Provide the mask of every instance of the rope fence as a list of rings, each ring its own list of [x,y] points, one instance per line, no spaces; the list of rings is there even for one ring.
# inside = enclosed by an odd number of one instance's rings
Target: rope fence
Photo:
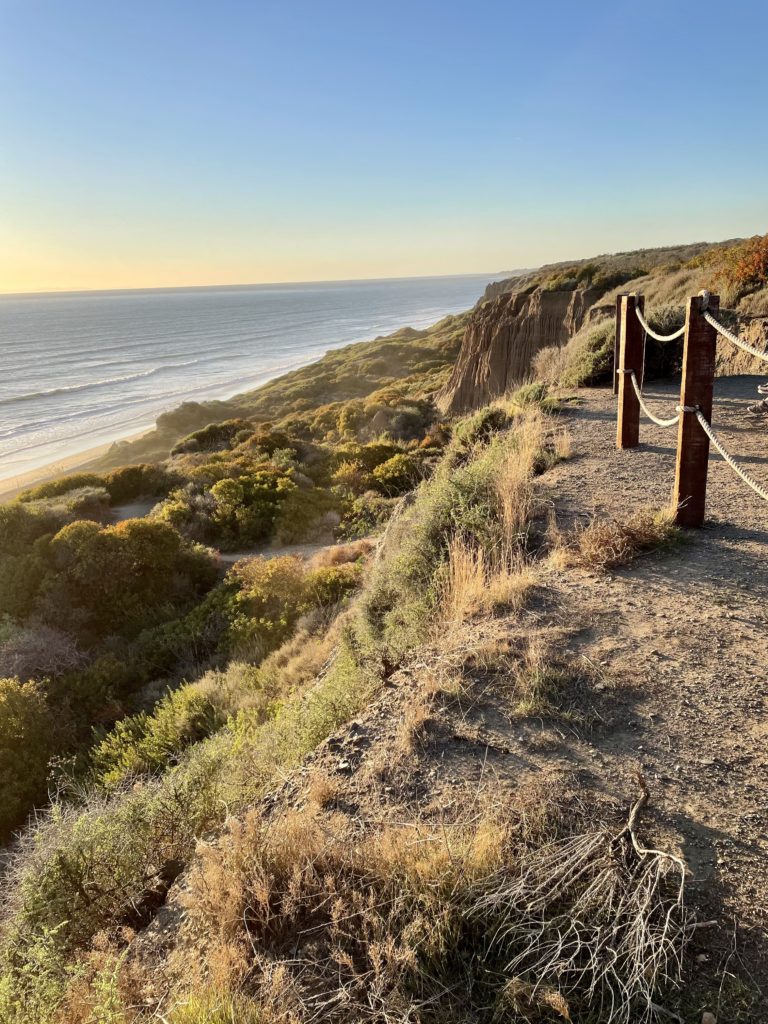
[[[683,335],[686,329],[685,324],[679,329],[673,333],[668,335],[662,335],[656,332],[649,324],[645,318],[639,306],[635,303],[635,313],[646,334],[661,342],[675,340]]]
[[[764,361],[768,361],[768,352],[762,351],[751,345],[719,323],[707,310],[704,310],[702,315],[705,320],[716,330],[718,334],[739,348]]]
[[[695,409],[695,414],[699,423],[713,445],[725,461],[740,478],[749,486],[764,500],[768,501],[768,491],[755,481],[753,477],[743,469],[739,465],[733,457],[724,447],[709,423],[703,415],[700,409]]]
[[[625,370],[624,372],[629,374],[640,407],[647,417],[658,426],[666,428],[674,426],[679,422],[680,416],[679,410],[675,418],[665,419],[657,418],[646,405],[634,370]]]
[[[615,379],[619,402],[617,428],[617,448],[633,448],[639,446],[639,418],[641,412],[656,425],[663,428],[678,426],[678,437],[673,502],[678,525],[701,526],[704,520],[710,443],[726,463],[761,499],[768,501],[768,489],[756,481],[727,450],[711,426],[717,337],[721,337],[753,356],[768,362],[768,351],[762,351],[726,328],[717,318],[719,298],[704,292],[688,300],[685,325],[669,335],[661,335],[650,326],[644,314],[644,296],[623,294],[617,298],[617,327],[615,343]],[[641,383],[644,375],[646,335],[664,343],[684,336],[681,394],[674,418],[660,418],[647,406]]]

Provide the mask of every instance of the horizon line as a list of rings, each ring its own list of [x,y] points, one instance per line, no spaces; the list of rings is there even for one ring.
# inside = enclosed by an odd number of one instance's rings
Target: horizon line
[[[287,287],[299,285],[323,285],[385,282],[383,281],[430,280],[448,279],[459,277],[472,277],[485,278],[489,283],[527,272],[527,270],[507,270],[494,272],[474,272],[438,274],[406,275],[395,276],[281,281],[277,282],[252,282],[185,285],[137,286],[119,288],[70,288],[21,291],[0,291],[0,298],[51,297],[71,295],[117,294],[143,292],[172,292],[200,290]]]

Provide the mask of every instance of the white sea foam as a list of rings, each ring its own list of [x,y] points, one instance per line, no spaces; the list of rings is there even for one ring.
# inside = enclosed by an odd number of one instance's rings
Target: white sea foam
[[[184,401],[230,397],[319,357],[330,348],[389,333],[403,326],[425,327],[444,315],[471,307],[482,292],[486,279],[474,276],[342,283],[0,297],[0,481],[149,426],[162,413]]]

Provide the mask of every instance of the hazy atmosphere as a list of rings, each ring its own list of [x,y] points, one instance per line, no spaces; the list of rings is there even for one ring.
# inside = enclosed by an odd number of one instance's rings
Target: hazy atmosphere
[[[502,271],[597,252],[752,234],[768,217],[763,69],[768,10],[763,3],[663,2],[551,3],[543,16],[537,5],[444,3],[260,2],[98,4],[81,0],[4,0],[0,5],[0,198],[0,292],[319,280]]]

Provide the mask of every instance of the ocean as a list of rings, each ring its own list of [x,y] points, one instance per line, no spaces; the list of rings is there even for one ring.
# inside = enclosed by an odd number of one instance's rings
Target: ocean
[[[0,296],[0,478],[9,488],[20,475],[94,447],[152,427],[157,415],[186,401],[230,397],[321,357],[328,349],[390,333],[404,326],[426,327],[447,314],[465,310],[477,301],[490,277],[475,275],[428,278],[324,283]]]

